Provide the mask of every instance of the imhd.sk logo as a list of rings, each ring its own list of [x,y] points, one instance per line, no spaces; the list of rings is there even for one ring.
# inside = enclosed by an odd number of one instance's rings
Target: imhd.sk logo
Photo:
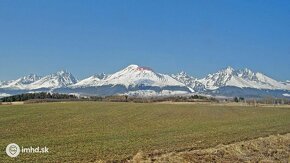
[[[6,152],[8,156],[13,157],[17,157],[18,156],[20,152],[20,148],[17,144],[13,143],[9,144],[6,148]]]
[[[33,146],[28,147],[24,147],[22,146],[20,150],[20,148],[17,144],[13,143],[9,144],[6,148],[6,154],[11,157],[16,157],[21,153],[19,152],[24,153],[47,153],[49,152],[49,148],[45,146],[43,147],[31,147]]]

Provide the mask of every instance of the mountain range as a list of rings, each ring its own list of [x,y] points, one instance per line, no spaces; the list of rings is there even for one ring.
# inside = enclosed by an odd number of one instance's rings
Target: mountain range
[[[280,98],[289,98],[290,90],[290,81],[281,82],[271,78],[259,72],[254,72],[246,68],[242,69],[236,70],[231,67],[228,67],[217,72],[208,75],[204,78],[199,79],[189,75],[185,72],[170,75],[159,73],[148,67],[144,67],[136,65],[130,65],[125,68],[113,74],[96,74],[85,79],[78,80],[70,73],[66,71],[60,71],[43,77],[33,74],[28,75],[15,80],[7,81],[0,81],[0,97],[31,92],[52,92],[74,94],[85,96],[105,96],[119,94],[126,94],[132,96],[166,96],[181,95],[202,94],[220,97],[228,97],[239,96],[253,98],[269,97],[270,96]]]

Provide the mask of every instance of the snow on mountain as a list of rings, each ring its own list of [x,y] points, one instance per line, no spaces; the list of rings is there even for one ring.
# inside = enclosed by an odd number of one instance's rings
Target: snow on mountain
[[[204,84],[206,88],[212,90],[225,86],[234,86],[242,88],[247,88],[266,89],[283,89],[290,90],[290,86],[281,82],[275,80],[261,73],[257,72],[252,72],[252,71],[248,69],[238,70],[234,70],[233,68],[229,67],[225,69],[224,69],[213,74],[209,74],[208,76],[204,78],[199,80],[202,84]]]
[[[153,70],[147,67],[141,67],[137,65],[130,65],[124,69],[113,74],[108,76],[105,80],[101,81],[101,85],[115,85],[119,84],[121,85],[125,85],[126,87],[139,85],[152,86],[164,87],[165,86],[185,86],[185,85],[169,76],[170,75],[166,75],[154,72]]]
[[[29,75],[22,77],[18,79],[5,82],[2,83],[0,87],[2,88],[17,89],[25,89],[27,85],[28,85],[40,79],[41,77],[37,75],[33,74],[29,74]]]
[[[288,80],[284,81],[286,82],[282,82],[283,84],[288,85],[290,86],[290,81]]]
[[[183,71],[177,74],[173,74],[170,76],[177,80],[187,85],[191,85],[196,83],[194,81],[198,80],[197,79],[193,77],[188,75],[186,72]]]
[[[129,86],[134,87],[139,85],[148,86],[155,86],[159,87],[172,86],[179,86],[184,87],[185,85],[169,76],[170,75],[166,75],[154,72],[152,69],[145,67],[141,67],[137,65],[129,65],[129,66],[117,72],[102,79],[97,78],[95,77],[91,77],[82,81],[76,85],[80,87],[86,85],[100,86],[109,85],[124,85],[127,89]]]
[[[90,77],[82,80],[71,86],[72,88],[77,87],[84,87],[97,86],[99,85],[101,80],[104,80],[107,76],[106,74],[102,73],[101,74],[97,74]]]
[[[148,97],[163,96],[163,97],[166,96],[183,95],[185,95],[189,93],[186,91],[177,91],[163,90],[159,92],[157,92],[153,90],[139,90],[137,91],[130,91],[124,94],[125,95],[136,97]],[[122,93],[121,95],[123,95]]]
[[[57,72],[50,75],[45,76],[38,80],[30,84],[25,88],[29,89],[33,89],[48,88],[55,88],[66,87],[73,84],[77,83],[77,81],[74,76],[70,73],[62,70],[62,71]]]
[[[227,68],[214,74],[209,74],[206,78],[199,80],[200,82],[204,84],[207,89],[216,89],[222,86],[226,86],[227,82],[230,81],[233,75],[234,69],[230,67]]]
[[[0,98],[5,97],[12,96],[10,94],[4,93],[0,93]]]
[[[290,94],[286,93],[284,94],[283,95],[283,96],[288,97],[290,97]]]
[[[215,95],[225,94],[228,96],[234,95],[257,96],[261,94],[271,95],[279,97],[288,97],[290,86],[290,81],[282,82],[273,79],[261,73],[252,71],[247,69],[236,70],[230,67],[208,75],[204,78],[198,79],[183,72],[173,75],[169,75],[158,73],[147,67],[143,67],[136,65],[129,65],[129,66],[111,75],[101,74],[94,75],[78,82],[71,73],[64,71],[60,71],[53,74],[42,77],[32,74],[15,80],[7,81],[0,81],[0,93],[3,96],[29,92],[48,91],[63,93],[75,93],[85,95],[99,95],[103,96],[117,94],[126,94],[136,96],[156,96],[184,94],[193,92],[209,94],[215,93]]]
[[[0,88],[4,87],[14,81],[15,80],[10,80],[12,81],[0,81]]]
[[[205,88],[205,86],[201,83],[198,81],[198,79],[188,75],[186,72],[183,71],[177,74],[172,74],[171,77],[172,77],[178,81],[184,84],[190,88],[192,92],[199,91],[203,91]]]

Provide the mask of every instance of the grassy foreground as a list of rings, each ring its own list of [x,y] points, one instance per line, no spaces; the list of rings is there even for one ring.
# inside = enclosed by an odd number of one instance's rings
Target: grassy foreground
[[[92,162],[100,160],[120,160],[134,155],[140,150],[145,153],[179,151],[177,150],[205,148],[214,146],[218,144],[251,139],[267,135],[290,132],[290,108],[266,107],[221,106],[190,104],[160,104],[154,103],[148,104],[126,103],[84,102],[69,102],[63,103],[33,104],[9,106],[0,105],[0,147],[2,152],[0,154],[0,162],[17,161],[62,162],[67,161],[88,162]],[[6,146],[12,142],[24,147],[37,146],[49,148],[49,154],[34,154],[22,153],[16,158],[11,158],[6,155],[5,150]]]

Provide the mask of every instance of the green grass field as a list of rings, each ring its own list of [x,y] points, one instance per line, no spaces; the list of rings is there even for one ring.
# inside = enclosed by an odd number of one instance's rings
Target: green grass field
[[[192,148],[204,148],[214,146],[221,143],[230,143],[235,141],[246,140],[268,135],[282,133],[286,133],[290,132],[290,108],[268,107],[217,106],[197,104],[163,104],[153,103],[149,104],[127,103],[83,102],[70,102],[66,103],[54,103],[32,104],[10,106],[6,105],[0,106],[0,146],[2,151],[0,154],[0,162],[19,161],[59,162],[72,161],[85,162],[103,160],[120,160],[134,155],[140,150],[145,153],[177,151]],[[5,150],[6,146],[12,142],[25,147],[45,146],[49,148],[49,154],[32,154],[22,153],[16,158],[11,158],[6,155]]]

